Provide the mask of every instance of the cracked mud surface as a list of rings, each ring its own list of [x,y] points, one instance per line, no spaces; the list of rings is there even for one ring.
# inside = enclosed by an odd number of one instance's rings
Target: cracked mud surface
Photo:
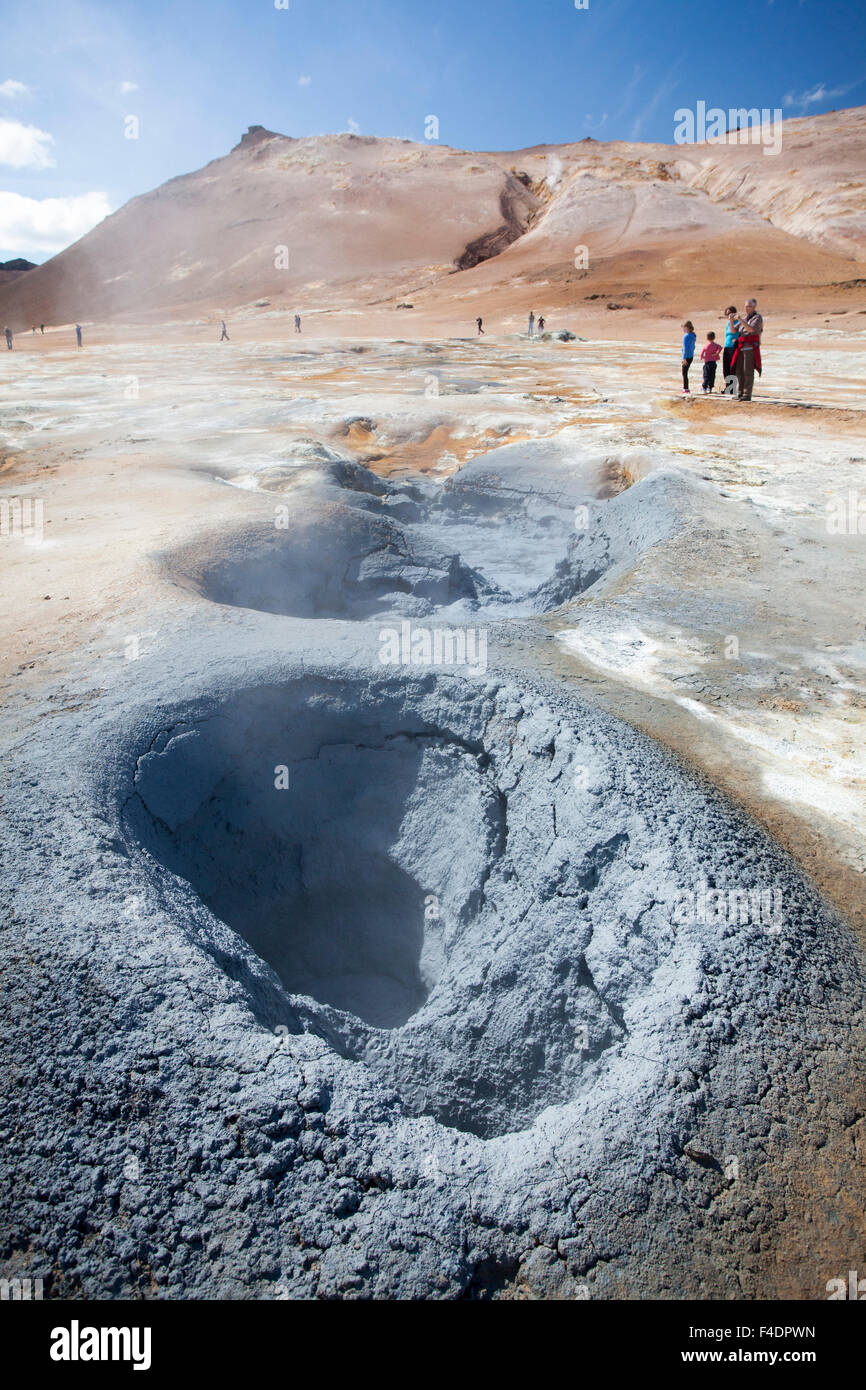
[[[62,774],[31,749],[30,774],[54,779],[51,813],[38,830],[45,870],[19,898],[11,928],[28,944],[13,956],[12,1018],[26,1010],[47,1039],[68,1018],[56,1056],[12,1060],[5,1150],[22,1177],[18,1227],[43,1254],[28,1267],[63,1269],[66,1292],[176,1296],[408,1296],[573,1295],[575,1281],[590,1279],[598,1294],[723,1296],[802,1289],[810,1272],[802,1254],[769,1273],[765,1242],[772,1222],[774,1253],[800,1230],[789,1184],[823,1184],[828,1204],[844,1183],[842,1135],[856,1136],[856,1013],[857,959],[851,942],[805,881],[763,835],[636,734],[562,696],[494,676],[472,691],[461,678],[374,679],[362,670],[278,671],[249,635],[240,645],[247,678],[208,666],[174,703],[183,654],[175,651],[157,700],[134,714],[71,716],[81,731]],[[778,936],[753,923],[672,927],[671,902],[695,865],[718,887],[741,881],[743,868],[782,891],[786,913]],[[277,809],[271,762],[278,745],[321,835]],[[826,1086],[844,1122],[829,1142]],[[332,892],[350,874],[360,912]],[[439,919],[424,921],[424,898],[440,889]],[[53,1177],[61,1151],[71,1184],[59,1190]],[[349,921],[358,925],[348,954],[337,947]],[[732,1154],[748,1182],[725,1175]],[[9,834],[33,837],[32,820]],[[78,882],[73,928],[67,903]]]

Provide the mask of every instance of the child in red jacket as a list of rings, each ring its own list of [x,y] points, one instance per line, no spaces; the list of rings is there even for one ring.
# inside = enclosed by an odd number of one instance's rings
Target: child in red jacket
[[[701,353],[701,359],[703,363],[702,389],[704,393],[712,392],[714,388],[717,362],[721,354],[721,348],[715,340],[716,334],[711,330],[707,335],[707,342]]]

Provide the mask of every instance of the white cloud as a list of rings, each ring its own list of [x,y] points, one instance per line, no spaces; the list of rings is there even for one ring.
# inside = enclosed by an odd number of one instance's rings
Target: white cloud
[[[54,142],[51,135],[33,126],[26,126],[16,121],[0,119],[0,163],[19,168],[45,169],[54,166],[54,160],[51,154],[50,147]]]
[[[682,61],[678,59],[670,70],[668,79],[660,83],[653,95],[638,114],[633,122],[630,134],[630,138],[634,141],[638,140],[646,123],[652,120],[661,104],[669,100],[677,85],[675,78],[676,72]],[[673,107],[670,114],[673,118]]]
[[[83,235],[111,212],[108,196],[103,192],[92,192],[74,196],[36,199],[9,192],[0,192],[0,248],[6,248],[2,258],[7,259],[8,255],[55,254]]]
[[[30,88],[25,84],[19,81],[12,79],[8,79],[0,84],[0,97],[12,99],[23,97],[29,94]]]
[[[139,84],[126,80],[125,80],[120,83],[120,92],[122,96],[139,90]]]
[[[356,134],[360,134],[360,126],[354,118],[349,117],[347,123],[347,128],[350,133]]]
[[[796,107],[805,108],[846,94],[853,89],[853,86],[830,88],[822,82],[798,94],[789,91],[783,99],[783,104],[787,107]]]
[[[302,87],[309,87],[312,83],[312,77],[303,75],[298,78],[298,85]]]

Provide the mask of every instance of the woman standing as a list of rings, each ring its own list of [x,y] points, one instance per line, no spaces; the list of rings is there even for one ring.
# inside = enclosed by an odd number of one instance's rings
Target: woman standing
[[[734,376],[733,359],[738,343],[738,327],[735,326],[737,311],[735,306],[729,306],[725,311],[726,322],[725,339],[723,351],[723,374],[725,386],[721,388],[729,394],[737,394],[736,388],[731,386]]]

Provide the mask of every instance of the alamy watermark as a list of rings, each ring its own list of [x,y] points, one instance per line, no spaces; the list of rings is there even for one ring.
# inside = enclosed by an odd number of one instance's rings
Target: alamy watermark
[[[835,1277],[827,1281],[825,1287],[829,1301],[849,1300],[856,1301],[866,1301],[866,1278],[858,1278],[858,1270],[849,1270],[847,1280],[843,1277]]]
[[[68,1327],[62,1325],[52,1328],[49,1355],[54,1362],[105,1361],[131,1363],[134,1371],[150,1369],[151,1363],[152,1331],[151,1327],[127,1326],[101,1327],[81,1326],[79,1320],[72,1319]]]
[[[43,541],[44,527],[44,504],[42,499],[23,498],[0,498],[0,536],[15,539],[33,540],[39,543]]]
[[[379,662],[383,665],[421,667],[448,667],[463,668],[471,676],[486,675],[488,637],[487,630],[482,628],[430,628],[415,626],[409,621],[402,621],[400,628],[382,628],[379,634]]]
[[[849,489],[846,495],[837,494],[829,499],[826,504],[825,528],[829,535],[866,535],[866,498],[862,498],[856,489]]]
[[[145,639],[158,637],[159,629],[141,633],[134,633],[127,635],[124,639],[124,657],[126,661],[133,662],[141,660],[144,654],[143,643]]]
[[[705,878],[697,889],[679,889],[672,919],[679,925],[751,925],[764,927],[771,936],[782,932],[783,895],[779,889],[760,885],[750,888],[717,889],[709,887]]]
[[[43,1299],[43,1281],[40,1277],[34,1280],[28,1278],[17,1278],[7,1279],[0,1279],[0,1301],[30,1301]]]
[[[749,143],[762,145],[764,155],[777,155],[781,152],[783,136],[783,113],[781,108],[732,108],[727,111],[716,107],[707,108],[706,101],[698,101],[695,110],[681,107],[674,112],[675,125],[674,143],[678,145],[693,144]]]

